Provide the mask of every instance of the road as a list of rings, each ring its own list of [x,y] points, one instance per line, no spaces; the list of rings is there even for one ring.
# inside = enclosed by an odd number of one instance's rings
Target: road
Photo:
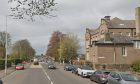
[[[4,83],[5,84],[97,84],[91,81],[87,78],[83,78],[79,76],[75,75],[68,71],[64,71],[62,67],[61,66],[57,66],[59,67],[55,70],[53,70],[47,69],[47,67],[46,63],[42,63],[38,66],[31,65],[31,67],[24,70],[18,71],[15,72],[8,76],[3,79],[2,79]]]

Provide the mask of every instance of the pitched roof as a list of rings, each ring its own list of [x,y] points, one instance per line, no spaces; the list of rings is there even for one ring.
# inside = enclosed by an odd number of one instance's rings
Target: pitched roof
[[[96,29],[90,29],[88,28],[86,29],[88,33],[93,34],[97,33],[98,28]]]
[[[116,17],[112,19],[113,20],[108,21],[108,28],[136,28],[135,25],[135,20],[122,20]]]
[[[96,41],[96,44],[115,44],[113,43],[118,44],[133,44],[133,38],[130,37],[125,35],[113,34],[115,35],[111,35],[110,37],[110,41],[106,41],[105,38],[100,39],[97,43]]]

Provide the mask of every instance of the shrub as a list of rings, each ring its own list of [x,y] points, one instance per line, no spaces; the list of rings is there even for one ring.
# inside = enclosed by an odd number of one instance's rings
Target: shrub
[[[88,61],[85,61],[85,65],[87,65],[91,67],[93,67],[93,66],[92,62]]]
[[[0,59],[0,70],[1,70],[5,68],[5,59]],[[7,67],[11,67],[12,60],[7,60]]]
[[[131,66],[134,71],[136,72],[140,72],[140,60],[137,60],[133,62]]]
[[[0,70],[4,69],[5,61],[2,59],[0,59]]]

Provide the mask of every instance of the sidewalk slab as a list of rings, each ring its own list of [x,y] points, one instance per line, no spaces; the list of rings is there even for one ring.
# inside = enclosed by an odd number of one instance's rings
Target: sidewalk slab
[[[15,71],[15,66],[11,66],[13,67],[7,68],[7,74],[5,74],[5,70],[0,70],[0,78],[3,78],[8,75]]]

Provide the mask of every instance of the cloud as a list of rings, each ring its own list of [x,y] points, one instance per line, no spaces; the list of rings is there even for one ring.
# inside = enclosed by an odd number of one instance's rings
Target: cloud
[[[15,20],[9,17],[8,18],[8,32],[11,34],[13,42],[14,42],[21,39],[27,39],[31,42],[32,46],[36,49],[37,53],[38,54],[45,53],[49,40],[51,36],[52,32],[58,30],[67,33],[67,32],[71,32],[78,35],[79,39],[80,39],[80,43],[82,47],[82,51],[84,51],[85,47],[84,46],[85,44],[84,39],[85,29],[88,28],[92,28],[94,29],[98,27],[100,23],[100,19],[104,17],[105,15],[109,15],[113,17],[118,17],[124,19],[135,19],[135,8],[139,6],[140,2],[140,0],[56,0],[57,4],[58,3],[56,7],[57,9],[57,11],[52,12],[58,16],[56,17],[51,18],[43,17],[36,17],[36,21],[34,22],[30,22],[26,20]],[[9,13],[7,0],[0,0],[0,31],[4,31],[5,29],[5,16]]]

